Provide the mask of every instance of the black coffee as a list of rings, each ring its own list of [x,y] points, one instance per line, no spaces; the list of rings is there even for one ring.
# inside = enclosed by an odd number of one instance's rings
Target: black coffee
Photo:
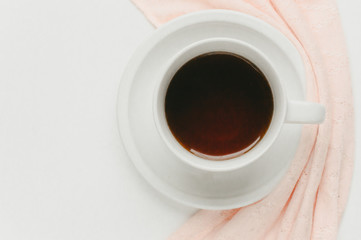
[[[270,124],[273,113],[273,99],[271,89],[263,73],[253,64],[244,58],[234,54],[219,52],[215,52],[199,56],[189,61],[178,70],[171,81],[166,94],[165,105],[166,118],[170,129],[174,136],[182,146],[196,155],[205,158],[221,160],[240,155],[248,151],[260,141],[265,134]]]

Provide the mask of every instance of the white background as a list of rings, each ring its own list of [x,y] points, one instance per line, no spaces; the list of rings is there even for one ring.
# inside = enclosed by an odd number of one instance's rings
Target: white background
[[[121,145],[116,124],[116,96],[121,74],[129,57],[139,43],[155,30],[137,9],[127,0],[0,0],[0,239],[9,240],[68,240],[72,239],[101,240],[123,239],[152,240],[164,239],[187,219],[196,210],[175,204],[154,192],[134,170]],[[353,79],[357,122],[361,117],[361,0],[338,0],[349,49]],[[356,159],[355,173],[349,203],[341,226],[340,240],[358,240],[361,236],[361,184],[361,162]],[[357,159],[361,154],[361,131],[357,125]]]

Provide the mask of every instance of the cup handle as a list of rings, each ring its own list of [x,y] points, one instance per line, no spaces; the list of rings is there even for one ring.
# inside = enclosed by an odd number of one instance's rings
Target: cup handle
[[[288,104],[288,108],[285,121],[287,123],[311,124],[318,124],[323,122],[325,118],[325,108],[322,104],[310,102],[298,101],[289,101]]]

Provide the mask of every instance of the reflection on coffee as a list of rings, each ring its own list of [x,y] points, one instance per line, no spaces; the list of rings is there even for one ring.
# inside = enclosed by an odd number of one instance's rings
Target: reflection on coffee
[[[222,52],[214,52],[199,56],[190,60],[177,71],[170,83],[166,94],[165,105],[166,118],[170,129],[174,136],[183,147],[199,157],[214,160],[222,160],[232,158],[244,154],[255,146],[265,134],[271,122],[274,106],[271,88],[264,74],[252,63],[244,58],[234,54]]]

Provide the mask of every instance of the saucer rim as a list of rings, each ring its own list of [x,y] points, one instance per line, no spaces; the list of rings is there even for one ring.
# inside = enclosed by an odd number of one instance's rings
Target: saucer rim
[[[125,151],[130,159],[133,163],[140,174],[154,189],[170,199],[188,206],[204,209],[216,210],[220,210],[236,208],[248,205],[257,201],[267,196],[282,178],[287,170],[291,161],[288,161],[288,165],[272,179],[273,184],[268,184],[261,187],[263,194],[259,194],[248,201],[230,203],[224,204],[204,203],[199,203],[196,196],[193,196],[173,188],[172,194],[169,190],[169,185],[165,184],[153,171],[140,162],[143,157],[140,155],[134,142],[135,140],[129,127],[128,110],[129,97],[132,80],[143,59],[155,46],[159,40],[178,30],[191,24],[203,23],[213,21],[224,21],[233,23],[237,23],[240,18],[247,19],[255,24],[260,24],[269,30],[279,32],[278,36],[289,42],[291,42],[284,35],[275,28],[267,23],[253,16],[246,14],[228,10],[206,10],[193,13],[187,14],[165,24],[161,27],[147,39],[138,47],[126,66],[121,79],[122,80],[118,91],[117,108],[117,116],[118,128]],[[304,75],[299,69],[295,71],[301,75],[303,90],[304,94]],[[292,51],[297,51],[293,45]]]

